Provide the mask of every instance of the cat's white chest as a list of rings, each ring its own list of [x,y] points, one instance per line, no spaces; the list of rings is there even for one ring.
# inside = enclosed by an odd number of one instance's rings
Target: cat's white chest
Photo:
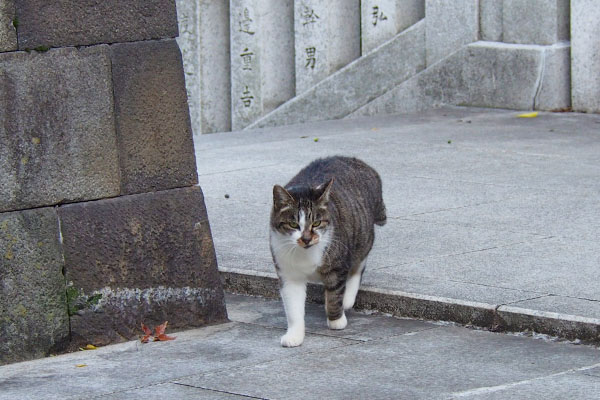
[[[271,231],[270,239],[274,259],[280,269],[280,273],[284,275],[285,277],[312,281],[318,279],[316,272],[318,267],[321,266],[325,250],[328,242],[327,238],[322,238],[320,242],[310,248],[306,249],[299,246],[287,236],[281,234],[275,231]]]

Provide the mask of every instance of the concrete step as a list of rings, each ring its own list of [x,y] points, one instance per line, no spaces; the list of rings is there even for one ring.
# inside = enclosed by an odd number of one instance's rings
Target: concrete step
[[[570,43],[564,42],[548,46],[513,44],[480,41],[465,46],[358,109],[347,117],[349,118],[381,114],[402,113],[420,111],[445,104],[465,106],[528,110],[554,110],[570,107]]]
[[[295,97],[250,125],[246,129],[271,126],[284,125],[321,120],[338,119],[348,115],[425,68],[425,20],[420,21],[364,56],[349,64],[311,88]]]
[[[494,304],[443,297],[383,288],[381,287],[361,285],[354,308],[355,310],[383,312],[399,317],[433,321],[447,321],[486,329],[493,332],[535,332],[560,338],[600,344],[600,319],[554,312],[542,311],[538,309],[499,304]],[[279,290],[279,283],[276,273],[220,267],[220,271],[224,289],[230,293],[280,299]],[[307,302],[324,304],[323,286],[318,284],[309,284],[307,291]]]

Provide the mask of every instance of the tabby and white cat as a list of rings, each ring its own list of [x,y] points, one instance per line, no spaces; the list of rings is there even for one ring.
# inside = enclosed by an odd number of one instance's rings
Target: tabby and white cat
[[[381,179],[376,171],[359,159],[337,156],[314,161],[302,170],[284,187],[275,184],[273,191],[273,204],[270,220],[270,241],[271,251],[280,283],[280,289],[288,324],[287,333],[281,337],[281,346],[292,347],[302,345],[305,333],[304,315],[307,281],[322,282],[325,290],[325,304],[328,328],[333,329],[344,329],[348,323],[344,311],[353,307],[365,266],[366,258],[372,247],[374,239],[374,224],[383,226],[387,219],[382,194]]]

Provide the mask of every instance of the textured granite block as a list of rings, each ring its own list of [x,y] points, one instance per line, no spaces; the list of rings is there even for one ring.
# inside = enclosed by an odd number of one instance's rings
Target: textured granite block
[[[176,37],[178,33],[175,0],[18,0],[15,5],[19,21],[18,36],[19,49],[34,48],[40,46],[58,47],[123,42]]]
[[[572,104],[575,111],[600,112],[600,26],[600,3],[596,0],[571,0],[571,48]]]
[[[0,211],[14,210],[74,201],[87,200],[119,195],[119,171],[114,122],[114,115],[108,46],[104,45],[81,49],[72,48],[56,49],[45,52],[14,52],[0,54],[0,147],[2,154],[0,161]]]
[[[59,226],[56,211],[52,208],[39,208],[39,209],[5,213],[0,213],[0,332],[2,339],[0,343],[0,364],[26,360],[45,356],[65,345],[69,338],[69,320],[67,312],[64,277],[62,273],[63,263],[59,234]]]
[[[17,39],[15,25],[17,22],[15,19],[15,8],[13,0],[0,0],[0,52],[17,50]]]
[[[480,26],[480,32],[481,40],[488,41],[502,41],[503,35],[503,0],[479,0]]]
[[[179,25],[179,36],[177,40],[182,52],[192,128],[195,136],[202,133],[221,132],[231,130],[231,100],[229,2],[220,0],[203,0],[199,1],[177,0],[177,9]]]
[[[303,93],[254,123],[248,128],[293,124],[312,121],[342,118],[419,72],[425,68],[425,22],[421,21],[414,25],[366,56],[362,57]]]
[[[360,56],[360,5],[358,0],[305,0],[294,2],[295,55],[296,93],[301,94],[336,71],[342,68]]]
[[[274,109],[295,95],[294,66],[294,9],[292,0],[265,1],[261,0],[232,0],[231,5],[230,19],[231,42],[231,92],[232,128],[236,130],[244,128],[258,118]]]
[[[187,100],[181,55],[175,39],[165,41],[152,41],[117,44],[111,46],[112,73],[114,89],[115,115],[121,172],[121,194],[127,194],[189,186],[197,183],[197,176],[193,143]]]
[[[213,244],[201,190],[198,186],[63,206],[59,208],[64,249],[66,278],[70,294],[70,307],[76,313],[71,318],[71,329],[74,342],[102,344],[134,338],[140,331],[140,323],[155,325],[168,320],[172,330],[225,321],[226,317],[222,289],[217,269]]]
[[[570,67],[571,61],[571,48],[568,43],[560,43],[555,45],[546,47],[543,51],[542,55],[544,58],[544,66],[541,77],[540,86],[536,95],[534,108],[538,110],[557,110],[567,108],[571,106],[571,71]]]
[[[426,38],[427,66],[430,66],[443,58],[456,51],[462,46],[478,40],[479,30],[479,8],[478,1],[470,0],[455,0],[451,1],[443,0],[426,0],[425,6],[426,24]]]
[[[424,17],[424,0],[363,0],[361,3],[361,53],[364,55],[402,31],[414,24]]]
[[[503,41],[509,43],[533,44],[548,45],[565,40],[569,40],[569,31],[570,27],[569,14],[569,0],[503,0]]]

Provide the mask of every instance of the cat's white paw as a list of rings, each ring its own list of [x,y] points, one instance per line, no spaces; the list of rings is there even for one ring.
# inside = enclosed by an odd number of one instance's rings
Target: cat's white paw
[[[344,329],[347,325],[347,319],[345,315],[346,314],[342,314],[342,317],[338,319],[333,321],[328,319],[327,322],[329,329],[335,330],[339,330]]]
[[[304,332],[302,331],[288,331],[286,334],[281,337],[281,345],[284,347],[295,347],[299,346],[303,343],[304,337]]]

